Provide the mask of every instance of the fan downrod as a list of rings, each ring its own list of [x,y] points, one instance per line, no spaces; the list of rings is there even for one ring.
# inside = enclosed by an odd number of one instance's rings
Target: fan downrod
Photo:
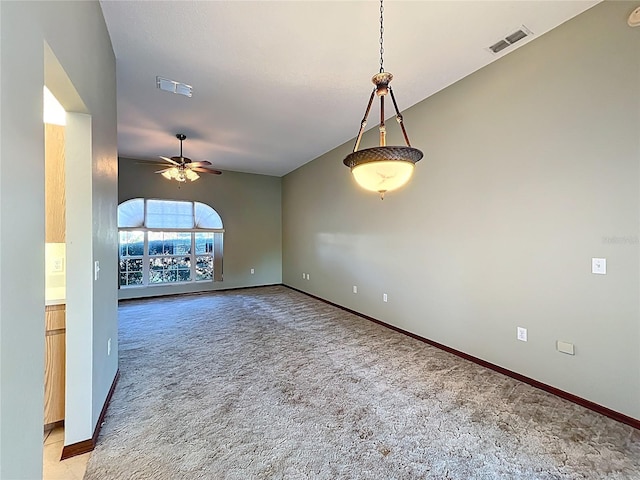
[[[183,155],[183,146],[182,142],[186,139],[186,135],[182,133],[178,133],[177,135],[176,133],[176,137],[180,142],[180,161],[181,163],[185,163],[190,162],[190,159],[185,158]]]

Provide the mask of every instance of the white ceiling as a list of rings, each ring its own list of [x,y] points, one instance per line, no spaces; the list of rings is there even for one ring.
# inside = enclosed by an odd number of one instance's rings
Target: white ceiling
[[[219,169],[282,176],[355,136],[373,85],[369,78],[379,70],[379,4],[376,0],[338,1],[100,1],[117,58],[118,112],[118,155],[138,159],[157,159],[157,155],[178,155],[179,144],[174,135],[185,132],[184,154],[195,160],[209,160]],[[384,66],[396,77],[392,83],[401,111],[420,101],[595,5],[600,0],[540,1],[419,1],[385,0]],[[516,30],[525,24],[535,35],[496,55],[489,52],[487,47]],[[156,88],[156,75],[193,85],[193,98],[167,93]],[[376,126],[377,108],[372,111],[369,126]]]

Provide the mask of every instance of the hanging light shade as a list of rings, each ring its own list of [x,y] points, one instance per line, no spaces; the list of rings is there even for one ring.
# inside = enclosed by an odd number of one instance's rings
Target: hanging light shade
[[[380,0],[380,72],[371,78],[375,86],[369,100],[355,143],[353,152],[344,159],[343,163],[350,168],[357,183],[366,190],[378,192],[383,200],[385,193],[399,188],[406,184],[412,176],[415,164],[423,157],[423,152],[411,146],[395,97],[390,85],[393,75],[384,71],[383,64],[383,19],[383,0]],[[359,147],[375,95],[379,97],[380,103],[379,146],[360,150]],[[386,94],[390,95],[396,114],[396,119],[402,131],[406,146],[387,146],[384,106]]]
[[[422,158],[422,152],[414,148],[387,146],[389,147],[376,147],[358,151],[351,154],[345,159],[345,164],[351,167],[352,173],[357,183],[367,190],[378,192],[383,197],[385,192],[392,191],[405,185],[412,176],[415,163]]]

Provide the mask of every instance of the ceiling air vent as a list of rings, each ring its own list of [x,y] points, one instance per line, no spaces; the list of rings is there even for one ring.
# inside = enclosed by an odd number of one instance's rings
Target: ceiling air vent
[[[497,53],[506,48],[510,46],[510,45],[511,44],[504,40],[500,40],[500,41],[489,47],[489,48],[493,53]]]
[[[519,41],[534,34],[529,29],[522,25],[521,28],[501,39],[489,47],[488,46],[488,50],[495,54],[509,47]]]
[[[157,88],[172,93],[183,95],[188,97],[192,97],[192,86],[182,83],[158,76],[157,75],[156,80]]]

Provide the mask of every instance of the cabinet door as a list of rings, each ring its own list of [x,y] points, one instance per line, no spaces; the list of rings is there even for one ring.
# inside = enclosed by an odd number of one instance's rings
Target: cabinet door
[[[64,420],[65,409],[65,331],[55,333],[46,335],[45,340],[46,347],[45,368],[45,394],[44,423],[45,425]]]
[[[60,330],[65,329],[65,305],[52,305],[50,306],[46,306],[45,311],[45,329],[47,332],[53,330]]]

